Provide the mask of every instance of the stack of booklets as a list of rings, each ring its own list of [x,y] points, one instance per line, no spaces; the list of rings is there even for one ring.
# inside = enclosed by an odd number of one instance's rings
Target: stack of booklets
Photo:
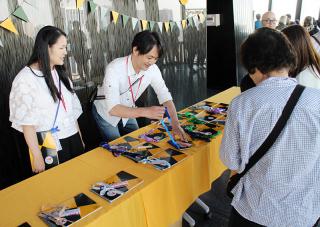
[[[136,187],[142,183],[143,183],[143,180],[125,171],[121,171],[116,174],[112,176],[101,182],[96,183],[91,187],[91,191],[110,202],[110,203],[126,194],[127,192]]]
[[[70,226],[81,220],[101,208],[101,206],[97,205],[96,202],[83,193],[81,193],[69,199],[56,206],[52,206],[44,209],[37,215],[50,227],[63,226]]]

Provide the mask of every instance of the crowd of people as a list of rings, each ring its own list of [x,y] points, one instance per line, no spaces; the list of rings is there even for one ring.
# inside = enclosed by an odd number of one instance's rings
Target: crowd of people
[[[275,13],[268,11],[261,17],[261,28],[256,21],[256,30],[242,44],[240,53],[242,63],[248,72],[241,82],[241,94],[235,98],[230,104],[220,151],[220,157],[227,167],[240,175],[239,180],[231,191],[233,195],[231,216],[229,222],[229,226],[283,226],[298,227],[305,226],[309,227],[316,226],[320,216],[320,144],[320,110],[319,106],[320,94],[320,58],[317,38],[319,34],[318,25],[308,16],[304,21],[303,26],[291,21],[290,17],[286,16],[280,17],[278,27]]]

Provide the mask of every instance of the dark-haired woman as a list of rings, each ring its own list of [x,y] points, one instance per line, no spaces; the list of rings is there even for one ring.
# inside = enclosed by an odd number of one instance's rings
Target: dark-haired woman
[[[103,97],[94,102],[92,112],[103,137],[105,141],[111,141],[125,134],[138,129],[136,118],[140,117],[144,117],[152,119],[162,119],[166,106],[171,117],[173,132],[179,136],[183,140],[187,139],[186,134],[180,126],[177,116],[176,110],[170,92],[166,86],[159,69],[155,63],[162,54],[162,47],[158,33],[148,31],[144,31],[135,35],[134,39],[132,43],[131,55],[116,59],[107,66],[102,86],[98,90],[98,97]],[[147,88],[150,84],[155,92],[159,102],[162,106],[141,107],[139,108],[136,107],[136,101]]]
[[[50,130],[56,128],[53,134],[56,139],[59,159],[60,163],[64,162],[83,153],[84,149],[77,120],[82,113],[82,109],[79,101],[73,89],[72,84],[65,70],[64,63],[64,59],[67,54],[66,48],[67,44],[66,34],[58,28],[51,26],[44,26],[37,34],[32,55],[26,67],[21,70],[13,81],[10,97],[10,119],[13,128],[23,133],[30,152],[32,152],[33,160],[32,166],[33,172],[37,173],[45,170],[45,163],[52,164],[52,159],[44,159],[39,148],[36,132],[41,132]]]
[[[298,25],[293,25],[281,30],[287,37],[292,44],[297,54],[297,66],[290,71],[290,76],[296,78],[299,84],[306,86],[320,89],[320,57],[317,53],[312,45],[310,36],[307,32],[302,26]]]

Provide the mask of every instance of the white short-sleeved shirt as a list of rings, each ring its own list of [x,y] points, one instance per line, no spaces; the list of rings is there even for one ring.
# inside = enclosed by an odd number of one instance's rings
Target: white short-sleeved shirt
[[[311,37],[311,40],[315,49],[318,54],[320,54],[320,43],[319,45],[320,39],[320,31],[317,32],[317,33],[312,36],[314,37]]]
[[[316,74],[317,71],[318,70],[313,67],[314,70],[312,70],[311,65],[304,70],[299,73],[296,77],[298,83],[304,86],[309,87],[320,89],[320,73]]]
[[[115,127],[121,119],[121,117],[109,115],[109,112],[113,107],[119,104],[129,107],[136,107],[132,99],[132,95],[130,91],[129,77],[132,85],[132,90],[136,101],[146,89],[150,84],[156,93],[160,105],[167,101],[172,100],[172,97],[162,77],[160,70],[156,64],[151,65],[146,71],[141,71],[137,74],[136,74],[132,65],[131,55],[116,59],[107,66],[102,86],[98,88],[98,95],[104,95],[106,99],[100,100],[96,100],[94,103],[100,116],[106,121]],[[129,118],[122,118],[123,124],[125,126]],[[143,77],[140,85],[139,79]]]
[[[22,125],[34,125],[37,132],[50,130],[53,126],[55,115],[57,110],[58,102],[54,102],[48,87],[41,71],[32,69],[38,76],[33,74],[29,67],[24,67],[18,74],[14,80],[11,88],[9,106],[10,104],[10,117],[9,119],[12,123],[12,127],[21,132],[22,132]],[[55,126],[59,127],[58,136],[59,139],[66,138],[78,132],[77,121],[82,112],[82,107],[76,94],[69,91],[67,89],[61,81],[61,91],[65,103],[66,109],[63,106],[61,101],[60,103],[59,110]],[[59,83],[58,75],[56,70],[51,71],[57,87],[58,87]]]

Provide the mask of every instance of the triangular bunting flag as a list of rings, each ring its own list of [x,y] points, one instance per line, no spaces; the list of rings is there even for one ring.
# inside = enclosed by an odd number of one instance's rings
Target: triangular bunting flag
[[[76,3],[76,7],[78,10],[81,6],[82,8],[82,6],[84,2],[84,0],[77,0]]]
[[[148,29],[148,21],[146,20],[141,20],[141,24],[142,28],[143,31]]]
[[[203,13],[201,13],[197,16],[199,16],[199,20],[201,24],[202,23],[205,21],[205,17]]]
[[[176,22],[172,21],[170,23],[171,33],[176,25]]]
[[[177,23],[176,21],[176,26],[178,27],[179,31],[183,30],[182,25],[181,23]]]
[[[169,22],[164,22],[165,30],[167,32],[168,32],[170,27]]]
[[[140,21],[136,18],[131,17],[133,18],[131,18],[132,22],[132,25],[133,31],[136,27],[138,21]]]
[[[125,27],[129,19],[129,16],[125,15],[122,15],[122,21],[123,27]]]
[[[188,23],[189,26],[193,27],[194,25],[193,18],[191,17],[187,19]]]
[[[119,13],[114,11],[111,11],[112,17],[113,22],[116,24],[119,16]]]
[[[89,6],[89,9],[91,13],[95,12],[97,5],[97,4],[92,1],[90,1],[88,2]]]
[[[112,19],[112,21],[116,24],[118,20],[119,16],[119,13],[115,11],[111,11]],[[121,17],[121,14],[120,15]]]
[[[180,0],[180,2],[182,5],[186,5],[188,2],[188,0]]]
[[[197,29],[199,29],[199,20],[197,15],[193,16],[193,18],[194,24]]]
[[[181,23],[183,29],[185,29],[187,25],[187,21],[186,20],[182,20]]]
[[[3,47],[4,47],[4,46],[1,39],[0,40],[0,46]]]
[[[7,18],[7,19],[0,23],[0,26],[18,35],[18,32],[15,27],[13,23],[12,22],[11,18]]]
[[[27,22],[29,21],[22,7],[20,5],[13,13],[13,15],[22,20],[26,22]]]
[[[159,28],[161,33],[162,33],[163,26],[163,22],[157,22]]]
[[[149,21],[150,30],[152,31],[154,27],[155,23],[154,21]]]

